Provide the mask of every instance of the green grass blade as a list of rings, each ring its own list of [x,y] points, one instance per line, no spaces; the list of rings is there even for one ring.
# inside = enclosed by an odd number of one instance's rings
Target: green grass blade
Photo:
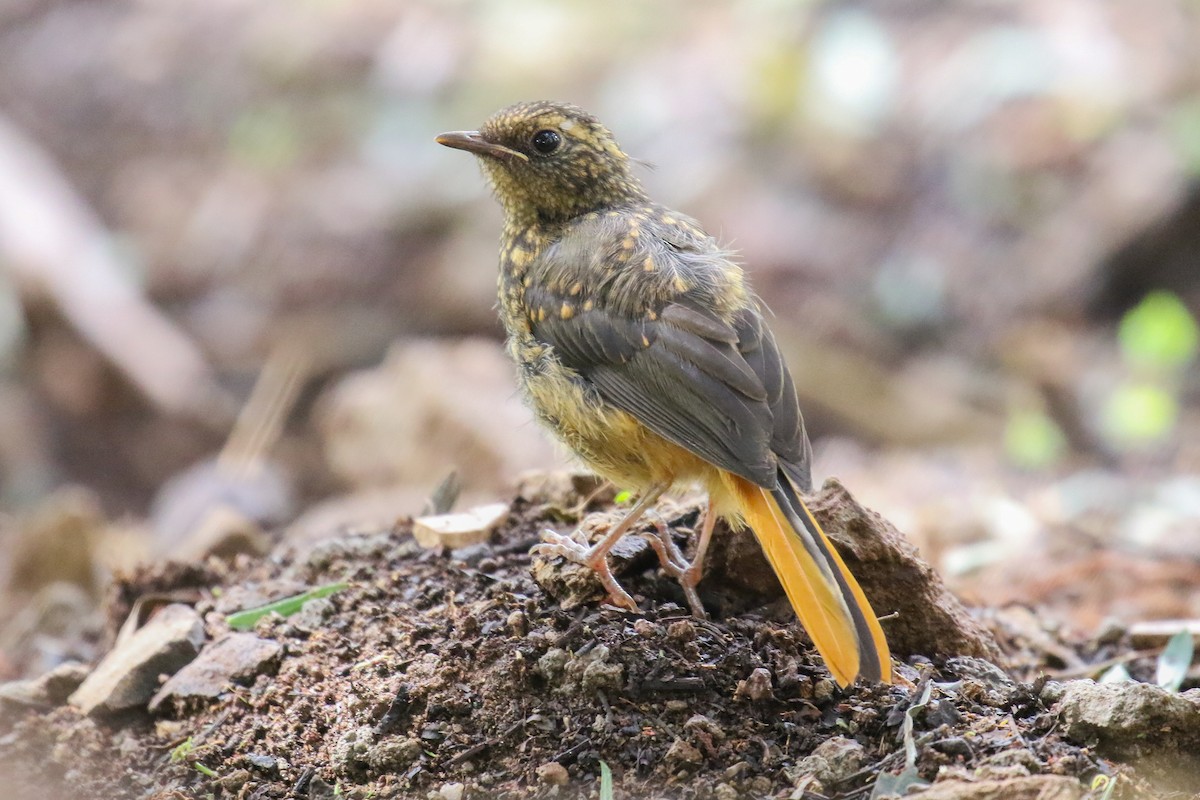
[[[277,613],[282,616],[287,617],[299,611],[305,603],[311,600],[328,596],[347,588],[348,584],[344,582],[338,582],[319,587],[304,593],[285,598],[262,606],[237,612],[228,616],[226,621],[229,626],[236,630],[247,630],[252,628],[262,617],[272,613]]]

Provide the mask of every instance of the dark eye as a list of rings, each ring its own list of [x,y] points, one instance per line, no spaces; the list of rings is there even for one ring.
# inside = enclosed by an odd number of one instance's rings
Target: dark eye
[[[548,129],[539,131],[533,136],[531,141],[534,149],[539,153],[546,155],[554,152],[559,146],[561,142],[561,137],[559,133],[553,130]]]

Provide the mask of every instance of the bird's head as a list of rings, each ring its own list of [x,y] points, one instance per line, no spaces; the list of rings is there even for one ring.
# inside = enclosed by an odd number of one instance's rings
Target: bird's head
[[[593,116],[575,106],[541,101],[515,104],[492,115],[478,131],[459,131],[440,134],[436,140],[442,145],[475,153],[506,214],[513,218],[558,221],[645,197],[643,190],[630,171],[630,158],[619,148],[610,131]]]

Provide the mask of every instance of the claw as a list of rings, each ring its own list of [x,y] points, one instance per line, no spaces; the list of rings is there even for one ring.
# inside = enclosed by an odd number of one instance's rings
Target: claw
[[[678,581],[694,617],[701,619],[708,619],[695,587],[701,578],[698,563],[689,563],[673,539],[669,528],[660,521],[655,521],[656,536],[646,535],[646,539],[658,556],[663,569]]]
[[[541,533],[543,542],[534,545],[530,552],[536,555],[561,557],[568,561],[582,565],[592,569],[608,593],[611,602],[615,605],[636,612],[640,610],[635,600],[619,583],[612,573],[607,560],[608,547],[602,549],[601,545],[589,546],[580,543],[574,539],[545,528]]]

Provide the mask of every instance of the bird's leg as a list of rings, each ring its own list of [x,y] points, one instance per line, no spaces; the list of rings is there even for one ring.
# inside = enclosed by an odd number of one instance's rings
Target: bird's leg
[[[703,563],[711,538],[717,517],[710,504],[706,510],[695,555],[690,563],[686,559],[672,538],[670,530],[661,520],[656,520],[657,538],[647,538],[656,552],[664,569],[679,581],[692,612],[696,618],[707,619],[706,613],[695,588],[702,577]]]
[[[570,561],[584,565],[592,569],[608,592],[613,603],[633,611],[639,610],[635,601],[620,585],[612,573],[607,560],[608,553],[668,487],[664,484],[653,486],[646,491],[625,517],[620,520],[600,541],[590,547],[552,530],[543,530],[541,536],[543,541],[532,548],[531,553],[538,555],[560,556]]]

